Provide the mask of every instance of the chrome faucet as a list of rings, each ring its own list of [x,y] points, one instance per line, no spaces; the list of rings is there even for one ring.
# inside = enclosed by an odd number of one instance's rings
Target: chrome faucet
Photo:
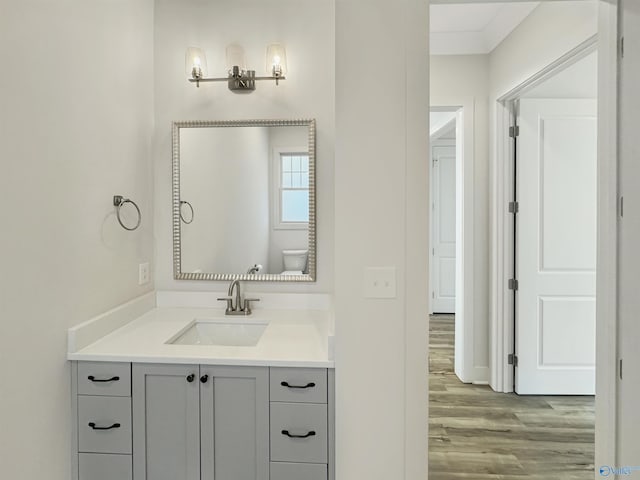
[[[261,300],[254,298],[246,298],[242,299],[240,280],[236,279],[231,282],[229,288],[227,297],[218,298],[219,301],[227,301],[225,315],[249,315],[252,313],[251,306],[251,302],[256,302]],[[235,299],[234,296],[234,289],[235,291]]]

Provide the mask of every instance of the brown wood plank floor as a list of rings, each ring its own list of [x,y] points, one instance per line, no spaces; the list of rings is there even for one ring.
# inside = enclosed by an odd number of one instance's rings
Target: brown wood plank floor
[[[594,432],[595,418],[593,397],[543,396],[520,396],[493,392],[489,386],[462,384],[454,373],[454,319],[452,315],[431,316],[430,327],[429,383],[430,387],[429,416],[429,480],[594,480]]]

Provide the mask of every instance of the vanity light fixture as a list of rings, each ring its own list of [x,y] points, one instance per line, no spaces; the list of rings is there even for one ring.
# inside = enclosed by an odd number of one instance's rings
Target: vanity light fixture
[[[207,77],[207,69],[206,58],[203,51],[196,47],[189,47],[186,52],[185,61],[187,75],[189,75],[188,81],[199,87],[201,82],[227,82],[228,88],[235,93],[249,93],[256,89],[255,82],[261,80],[274,80],[278,86],[280,80],[284,80],[287,72],[286,51],[282,44],[272,44],[267,47],[266,68],[268,76],[256,77],[255,70],[249,70],[246,66],[244,50],[240,45],[232,44],[227,47],[226,54],[228,69],[228,77]]]

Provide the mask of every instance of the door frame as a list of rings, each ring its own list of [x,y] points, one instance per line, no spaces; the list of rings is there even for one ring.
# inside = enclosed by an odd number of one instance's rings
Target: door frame
[[[597,50],[598,46],[598,35],[590,38],[499,98],[496,105],[497,111],[497,145],[494,169],[495,190],[493,201],[493,220],[492,231],[496,233],[492,243],[493,253],[492,273],[493,303],[499,308],[494,308],[495,314],[492,318],[492,326],[491,385],[496,391],[507,392],[514,392],[514,367],[508,363],[508,355],[514,352],[514,294],[508,287],[508,280],[513,278],[515,253],[514,248],[514,215],[509,212],[509,203],[514,201],[515,172],[514,167],[515,158],[514,139],[510,137],[509,130],[515,125],[518,112],[518,101],[522,95],[531,89]]]
[[[508,203],[512,201],[513,169],[513,141],[508,134],[509,127],[514,125],[513,102],[523,91],[534,86],[555,73],[596,50],[598,54],[598,224],[596,315],[596,414],[595,466],[616,462],[617,380],[617,230],[618,178],[617,126],[618,120],[618,0],[600,0],[599,5],[598,34],[572,50],[552,64],[498,99],[496,106],[496,154],[492,160],[493,164],[491,285],[492,291],[491,344],[491,386],[498,392],[513,392],[513,366],[508,365],[507,355],[513,352],[513,294],[508,288],[508,279],[512,277],[514,259],[513,238],[513,216],[508,213]]]
[[[475,190],[474,179],[475,127],[475,98],[471,96],[455,96],[448,97],[431,97],[430,102],[430,111],[456,111],[456,281],[454,371],[463,383],[487,384],[489,380],[489,368],[485,366],[476,366],[474,361],[476,357],[474,339],[475,335],[474,288],[475,243],[474,234],[474,194]]]
[[[429,248],[429,288],[430,292],[429,301],[429,314],[440,313],[435,311],[433,304],[434,297],[435,273],[434,249],[436,234],[434,209],[435,205],[434,195],[436,182],[435,184],[433,150],[435,146],[451,146],[456,148],[456,155],[455,164],[459,163],[457,144],[458,141],[457,136],[458,114],[432,134],[431,133],[429,138],[430,156],[429,169],[430,189],[429,200],[430,204],[429,229],[429,239],[430,243]],[[443,140],[441,137],[451,132],[456,131],[456,140]],[[452,110],[451,113],[456,113],[458,110]],[[457,200],[454,208],[457,208]],[[456,264],[454,271],[458,268]],[[456,241],[457,239],[457,230],[456,232]],[[442,111],[440,110],[431,110],[434,111]]]

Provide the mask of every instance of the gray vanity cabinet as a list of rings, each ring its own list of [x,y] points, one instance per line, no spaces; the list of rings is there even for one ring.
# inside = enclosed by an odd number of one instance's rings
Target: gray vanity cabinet
[[[270,480],[334,480],[334,415],[333,370],[318,368],[285,368],[271,367],[270,372]]]
[[[72,480],[334,480],[334,369],[199,365],[193,364],[141,364],[98,362],[72,362],[72,442]]]
[[[71,367],[72,403],[72,480],[132,480],[131,381],[131,365],[127,363],[73,362]]]
[[[269,480],[269,412],[268,367],[230,367],[214,366],[133,364],[133,460],[135,480]]]
[[[269,480],[269,376],[267,367],[244,367],[200,366],[201,453],[201,480]]]
[[[133,472],[135,480],[200,480],[200,418],[199,365],[133,364],[132,377],[133,419]]]

